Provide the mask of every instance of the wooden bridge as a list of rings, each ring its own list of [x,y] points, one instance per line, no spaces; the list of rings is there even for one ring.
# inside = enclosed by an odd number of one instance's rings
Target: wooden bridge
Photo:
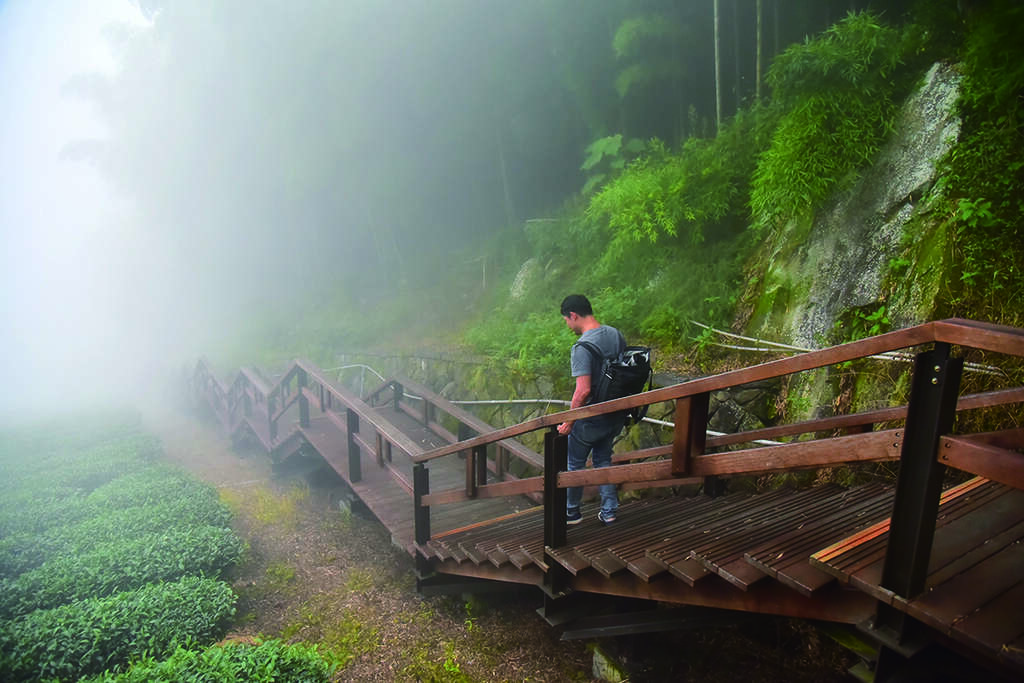
[[[871,667],[875,680],[892,680],[939,647],[999,678],[1024,677],[1024,454],[1024,386],[1008,386],[980,394],[960,395],[965,355],[1024,357],[1024,330],[954,319],[929,323],[826,349],[686,382],[623,399],[548,415],[498,430],[414,381],[394,377],[363,399],[334,382],[313,364],[298,359],[272,387],[254,370],[242,369],[230,383],[221,382],[201,360],[193,377],[194,398],[211,406],[229,434],[251,433],[277,460],[310,448],[323,457],[416,560],[421,591],[458,591],[495,582],[535,585],[544,592],[544,617],[577,635],[611,635],[702,623],[736,613],[763,613],[855,625],[878,647]],[[714,392],[903,349],[916,352],[908,405],[707,437],[709,397]],[[660,402],[674,403],[675,421],[672,444],[615,455],[613,468],[566,472],[566,441],[553,427],[564,421]],[[728,492],[729,477],[884,461],[900,461],[897,482],[844,488],[832,485],[754,494]],[[605,527],[591,510],[580,525],[566,527],[565,487],[604,483],[650,493],[620,507],[618,522]],[[978,434],[957,429],[959,412],[1001,410],[1003,429]],[[639,599],[659,608],[594,616],[592,608],[607,596]],[[544,453],[535,452],[514,439],[544,429]],[[705,494],[687,497],[673,492],[695,483]]]

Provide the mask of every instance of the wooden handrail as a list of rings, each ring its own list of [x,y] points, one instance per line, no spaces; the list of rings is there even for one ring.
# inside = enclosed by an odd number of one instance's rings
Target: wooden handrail
[[[466,410],[433,391],[424,385],[404,376],[395,376],[394,381],[422,396],[425,400],[429,400],[433,405],[452,417],[481,434],[494,432],[494,427]],[[506,449],[509,453],[533,467],[543,468],[543,460],[542,456],[519,442],[509,439],[499,441],[498,445]]]
[[[424,462],[469,448],[516,436],[569,421],[729,388],[757,381],[777,378],[797,372],[816,369],[923,344],[939,342],[956,344],[973,348],[1024,357],[1024,331],[1013,328],[957,319],[950,319],[915,326],[844,344],[685,382],[628,397],[539,417],[513,426],[426,452],[414,461]]]
[[[354,410],[359,417],[361,422],[365,422],[386,437],[388,441],[414,459],[423,452],[422,447],[414,441],[403,434],[389,422],[354,394],[343,388],[335,385],[333,381],[323,375],[322,371],[316,366],[307,360],[297,359],[294,366],[300,368],[306,372],[311,381],[321,384],[330,394],[347,408]]]

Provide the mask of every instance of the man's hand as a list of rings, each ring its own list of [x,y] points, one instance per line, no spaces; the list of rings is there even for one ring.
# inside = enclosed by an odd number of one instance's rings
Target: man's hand
[[[564,422],[558,425],[557,430],[560,434],[565,435],[569,434],[573,426],[573,422]]]

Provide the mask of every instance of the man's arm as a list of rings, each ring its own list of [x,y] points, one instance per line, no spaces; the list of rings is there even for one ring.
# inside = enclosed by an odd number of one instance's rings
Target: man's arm
[[[574,409],[584,405],[591,392],[591,377],[588,373],[587,375],[576,376],[576,386],[571,401],[570,408]],[[571,420],[558,425],[558,432],[561,434],[567,434],[571,431],[573,423]]]

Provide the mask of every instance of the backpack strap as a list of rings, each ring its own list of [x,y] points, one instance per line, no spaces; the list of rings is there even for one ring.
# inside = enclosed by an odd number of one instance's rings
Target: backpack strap
[[[593,404],[596,400],[602,372],[606,361],[608,360],[597,345],[589,341],[577,341],[573,346],[579,346],[591,353],[592,361],[589,374],[591,378],[591,392],[587,399],[585,405]]]
[[[582,340],[577,342],[573,345],[579,346],[587,350],[592,355],[593,359],[599,363],[603,363],[606,359],[602,351],[593,342]]]

